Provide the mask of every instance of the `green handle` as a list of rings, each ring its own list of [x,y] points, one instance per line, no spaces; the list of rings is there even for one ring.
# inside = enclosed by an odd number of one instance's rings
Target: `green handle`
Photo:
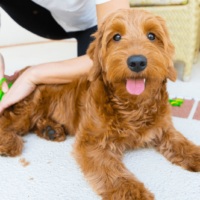
[[[0,90],[0,101],[1,101],[4,94],[2,90]]]
[[[1,86],[4,81],[8,82],[7,81],[7,79],[6,78],[2,78],[0,82],[0,101],[1,101],[5,93],[2,91]],[[12,83],[11,83],[8,85],[9,89],[12,85]]]
[[[12,85],[12,83],[11,83],[8,85],[9,89]]]

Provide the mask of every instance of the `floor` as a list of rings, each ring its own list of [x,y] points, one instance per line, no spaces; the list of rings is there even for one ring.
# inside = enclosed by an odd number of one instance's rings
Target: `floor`
[[[29,199],[32,200],[80,200],[84,199],[91,200],[100,200],[101,198],[96,195],[83,177],[83,175],[71,154],[74,138],[69,137],[65,142],[59,143],[55,143],[40,139],[33,134],[29,134],[23,138],[26,142],[21,156],[14,158],[6,158],[0,157],[0,161],[1,165],[0,174],[1,179],[0,186],[1,199],[12,200],[18,199],[23,200]],[[140,149],[126,153],[123,161],[129,170],[136,175],[136,177],[144,183],[146,187],[154,193],[157,200],[198,200],[200,195],[200,173],[192,173],[184,170],[170,163],[153,149]],[[180,78],[174,83],[168,81],[168,89],[170,98],[180,98],[185,100],[181,107],[172,107],[173,119],[176,128],[197,145],[200,145],[200,65],[200,57],[198,63],[193,66],[193,70],[190,82],[186,83],[180,80],[183,67],[181,63],[176,63],[176,68]],[[74,41],[62,42],[44,43],[26,46],[18,46],[10,48],[4,48],[0,49],[0,53],[2,53],[5,59],[6,69],[6,73],[11,75],[15,71],[30,65],[35,65],[41,63],[68,59],[76,57],[76,44]]]

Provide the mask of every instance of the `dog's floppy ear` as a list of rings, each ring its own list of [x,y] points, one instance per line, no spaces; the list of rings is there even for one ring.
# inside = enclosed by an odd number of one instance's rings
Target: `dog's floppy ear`
[[[106,46],[106,44],[104,44],[106,41],[106,36],[104,36],[104,34],[106,23],[104,22],[101,26],[99,30],[94,34],[91,36],[95,37],[95,39],[90,45],[87,51],[87,53],[89,56],[93,61],[93,66],[90,71],[89,73],[88,80],[91,81],[91,82],[96,80],[101,73],[102,71],[103,63],[102,56],[104,49]]]
[[[93,65],[90,71],[88,76],[88,80],[92,82],[93,81],[97,79],[101,72],[101,68],[99,58],[99,54],[98,56],[97,49],[101,50],[100,49],[100,47],[98,33],[97,31],[94,35],[93,33],[93,37],[95,37],[95,39],[90,45],[87,51],[87,53],[89,56],[92,61],[93,59]]]
[[[169,64],[168,69],[168,74],[167,79],[168,77],[171,81],[175,82],[177,78],[177,73],[174,66],[173,61],[174,60],[171,60],[171,64]]]
[[[175,52],[175,48],[171,41],[169,37],[169,33],[167,27],[166,20],[165,20],[161,17],[160,16],[156,16],[157,19],[160,23],[165,34],[165,49],[167,54],[168,66],[168,72],[167,79],[168,77],[171,81],[175,82],[177,78],[177,73],[174,67],[173,60],[173,56]]]

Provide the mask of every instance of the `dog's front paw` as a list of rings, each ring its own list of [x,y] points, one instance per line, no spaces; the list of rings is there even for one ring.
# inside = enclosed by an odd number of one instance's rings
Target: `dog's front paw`
[[[145,188],[143,184],[137,181],[129,180],[124,178],[120,180],[122,181],[117,181],[117,184],[114,184],[113,188],[107,193],[104,195],[103,196],[103,200],[154,200],[154,195]]]
[[[200,172],[200,146],[194,146],[190,148],[190,153],[188,150],[187,155],[187,156],[185,155],[182,160],[180,165],[187,170],[193,172]]]
[[[60,142],[65,140],[66,138],[66,136],[62,127],[56,127],[48,126],[44,129],[43,129],[42,133],[42,137],[48,140],[56,141]]]
[[[0,152],[0,157],[8,157],[8,155],[1,153]]]

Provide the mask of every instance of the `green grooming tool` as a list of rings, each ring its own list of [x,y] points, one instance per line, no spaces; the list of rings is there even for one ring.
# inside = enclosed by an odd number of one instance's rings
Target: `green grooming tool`
[[[1,101],[5,93],[2,91],[1,86],[4,81],[8,82],[7,81],[7,79],[6,78],[2,78],[0,82],[0,101]],[[9,89],[12,85],[12,83],[11,83],[8,85]]]

